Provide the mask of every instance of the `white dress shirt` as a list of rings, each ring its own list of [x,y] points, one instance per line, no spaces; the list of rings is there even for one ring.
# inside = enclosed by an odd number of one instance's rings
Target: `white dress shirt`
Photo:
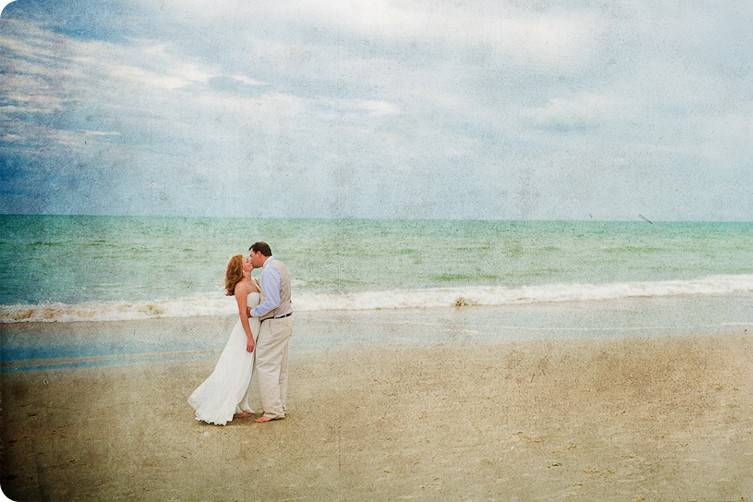
[[[261,276],[261,284],[264,295],[264,301],[252,309],[252,317],[261,317],[279,306],[281,301],[280,292],[281,277],[279,272],[276,268],[271,266],[274,257],[270,255],[266,260],[263,266]]]

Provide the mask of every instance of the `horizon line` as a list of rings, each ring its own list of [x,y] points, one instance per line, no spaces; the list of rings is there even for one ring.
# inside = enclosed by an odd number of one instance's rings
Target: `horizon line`
[[[159,214],[97,214],[75,213],[0,213],[0,217],[91,217],[114,218],[159,218],[174,219],[178,218],[189,219],[233,219],[294,220],[369,221],[460,221],[499,222],[582,222],[605,223],[640,223],[653,224],[680,223],[753,223],[753,220],[724,220],[720,219],[698,220],[683,219],[667,220],[654,219],[650,221],[641,215],[636,215],[635,219],[602,219],[590,218],[586,219],[568,218],[556,218],[546,219],[534,218],[530,219],[512,218],[471,218],[435,217],[403,218],[389,217],[339,216],[324,217],[250,216],[223,216]]]

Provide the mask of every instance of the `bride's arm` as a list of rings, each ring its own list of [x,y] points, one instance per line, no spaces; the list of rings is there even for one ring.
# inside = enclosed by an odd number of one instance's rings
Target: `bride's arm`
[[[247,344],[246,348],[248,352],[253,352],[255,344],[252,331],[251,330],[249,322],[247,300],[248,291],[246,287],[240,284],[237,284],[235,290],[235,296],[238,306],[240,320],[247,338]]]

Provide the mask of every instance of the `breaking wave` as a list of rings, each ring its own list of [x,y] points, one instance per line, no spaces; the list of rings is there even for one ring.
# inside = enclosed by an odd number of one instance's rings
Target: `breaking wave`
[[[486,306],[577,301],[595,301],[642,297],[661,297],[691,295],[717,295],[753,292],[753,275],[716,275],[690,280],[627,282],[596,284],[575,283],[509,287],[491,286],[462,286],[442,288],[404,289],[342,293],[319,293],[308,291],[296,292],[294,298],[295,311],[358,310],[424,308],[462,306]],[[233,315],[237,310],[234,300],[218,292],[181,298],[136,302],[90,302],[77,304],[45,303],[34,305],[0,305],[0,323],[106,321],[227,315]]]

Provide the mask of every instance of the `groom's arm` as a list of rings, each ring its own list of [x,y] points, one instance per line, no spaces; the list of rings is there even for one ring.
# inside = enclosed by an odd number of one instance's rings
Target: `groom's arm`
[[[271,269],[265,272],[262,283],[262,288],[265,298],[264,302],[260,304],[251,310],[251,315],[254,317],[261,317],[280,305],[281,300],[280,295],[281,276],[278,270],[274,268],[267,267]]]

